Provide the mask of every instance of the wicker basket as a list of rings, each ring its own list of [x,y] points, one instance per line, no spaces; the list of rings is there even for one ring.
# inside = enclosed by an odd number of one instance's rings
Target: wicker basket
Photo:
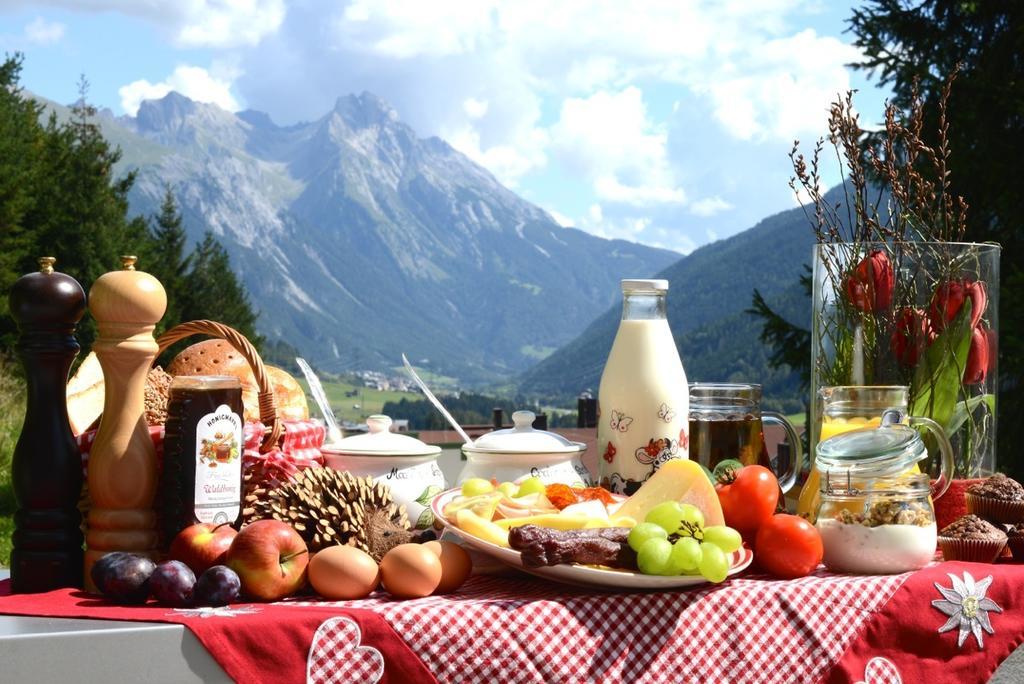
[[[279,445],[283,432],[283,425],[277,413],[276,400],[271,382],[259,353],[246,337],[234,329],[224,324],[208,320],[197,320],[178,325],[163,333],[157,340],[161,353],[174,344],[193,335],[202,335],[225,340],[246,359],[252,370],[259,388],[258,399],[260,421],[268,428],[261,443],[260,452],[265,454]]]

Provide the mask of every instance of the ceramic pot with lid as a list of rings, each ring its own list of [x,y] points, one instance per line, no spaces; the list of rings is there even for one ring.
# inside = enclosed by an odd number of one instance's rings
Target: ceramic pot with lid
[[[470,478],[494,479],[500,482],[517,482],[531,476],[538,476],[545,484],[592,485],[592,476],[582,462],[582,455],[586,449],[586,444],[571,441],[558,434],[532,428],[536,415],[530,411],[515,411],[512,416],[514,427],[494,431],[481,436],[472,445],[466,444],[461,448],[468,462],[458,477],[459,484]]]
[[[430,508],[431,498],[448,487],[437,460],[442,448],[428,445],[413,437],[390,432],[391,418],[384,415],[374,415],[367,419],[368,433],[350,436],[321,448],[327,466],[362,477],[372,476],[375,481],[388,487],[396,504],[405,506],[409,520],[418,529],[427,529],[433,525],[433,515]]]

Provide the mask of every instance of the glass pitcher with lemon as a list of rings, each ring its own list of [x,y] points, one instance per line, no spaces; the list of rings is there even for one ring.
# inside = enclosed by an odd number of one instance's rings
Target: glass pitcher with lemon
[[[889,386],[835,386],[822,388],[818,394],[819,417],[812,424],[810,449],[811,467],[808,477],[801,490],[797,506],[797,514],[813,522],[818,509],[820,478],[814,462],[817,444],[836,435],[858,429],[881,426],[883,412],[889,409],[897,409],[902,415],[907,416],[909,387],[893,385]],[[940,439],[945,439],[945,434],[938,424],[924,417],[908,417],[904,422],[923,427],[937,434]],[[916,463],[909,472],[913,474],[921,473]]]

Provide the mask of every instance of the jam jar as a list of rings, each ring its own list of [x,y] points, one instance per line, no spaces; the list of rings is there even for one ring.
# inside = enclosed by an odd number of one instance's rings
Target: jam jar
[[[880,427],[850,431],[820,442],[816,454],[816,466],[820,476],[820,502],[817,510],[816,525],[822,537],[825,565],[830,571],[863,574],[893,574],[919,569],[932,561],[938,537],[932,500],[946,492],[953,469],[952,449],[941,428],[927,419],[905,416],[899,411],[891,410],[884,413]],[[941,452],[938,475],[934,480],[914,466],[928,458],[928,451],[915,426],[923,426],[934,432]]]

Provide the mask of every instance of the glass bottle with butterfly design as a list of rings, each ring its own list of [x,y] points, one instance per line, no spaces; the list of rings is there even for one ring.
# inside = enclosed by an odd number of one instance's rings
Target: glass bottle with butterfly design
[[[601,378],[598,406],[598,422],[599,478],[603,486],[617,493],[631,494],[666,461],[677,458],[688,459],[688,426],[689,398],[686,376],[666,316],[666,297],[669,283],[665,280],[622,280],[623,312],[619,328]]]

